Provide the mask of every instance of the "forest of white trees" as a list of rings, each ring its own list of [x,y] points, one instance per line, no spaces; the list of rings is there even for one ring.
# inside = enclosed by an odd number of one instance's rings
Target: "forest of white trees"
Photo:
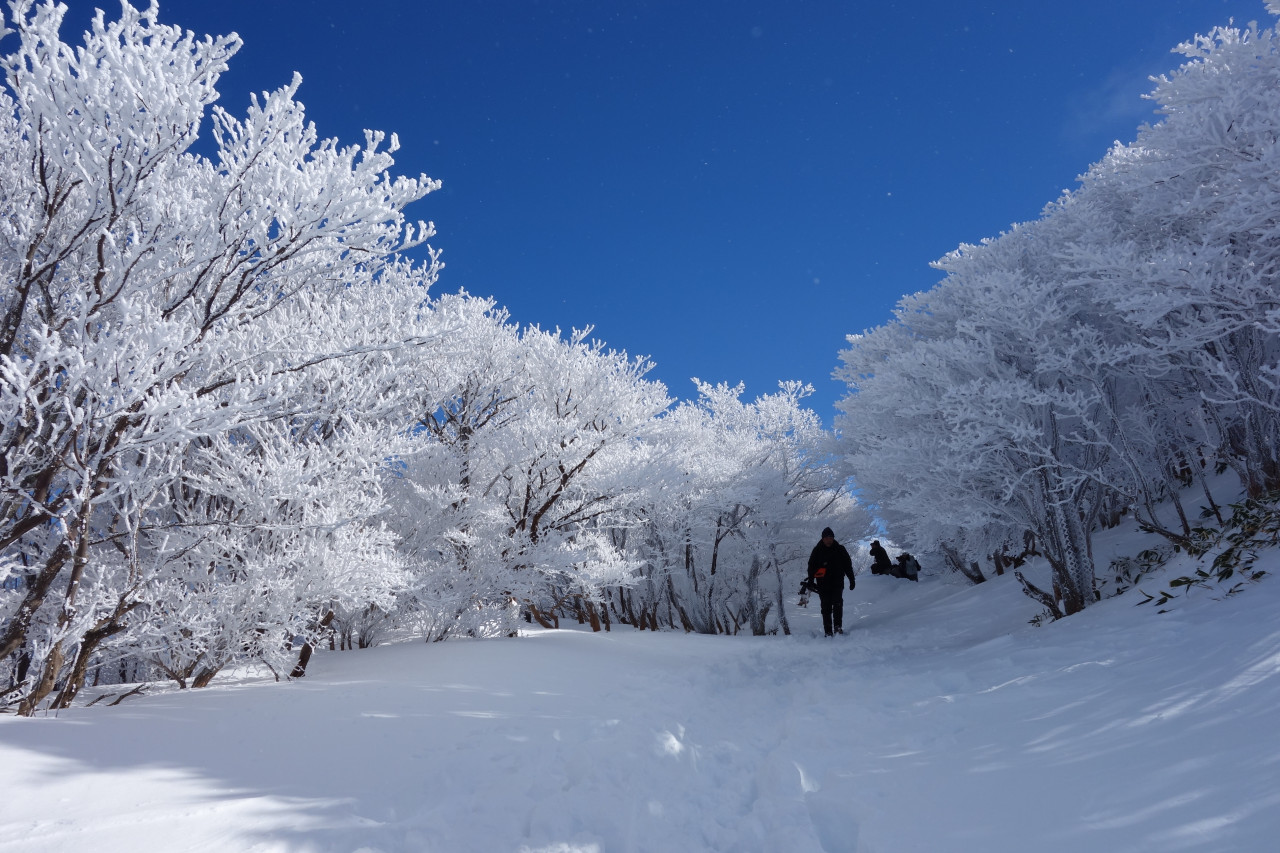
[[[19,0],[5,32],[0,122],[0,706],[23,714],[69,705],[86,684],[167,681],[198,688],[229,667],[250,663],[301,676],[312,647],[353,648],[396,637],[507,636],[530,624],[788,634],[787,610],[818,528],[831,525],[850,543],[881,529],[934,567],[951,566],[975,582],[1036,552],[1053,566],[1052,588],[1023,585],[1057,617],[1079,611],[1096,597],[1090,535],[1126,515],[1176,544],[1194,543],[1199,512],[1178,503],[1179,490],[1229,468],[1251,497],[1280,489],[1280,299],[1280,53],[1272,30],[1223,29],[1184,47],[1189,61],[1155,88],[1164,118],[1106,156],[1038,220],[938,262],[946,278],[933,290],[904,299],[891,322],[851,338],[838,372],[850,388],[835,433],[824,428],[799,381],[747,402],[742,388],[698,383],[698,399],[678,403],[648,375],[650,363],[607,348],[586,332],[520,326],[489,298],[431,291],[441,268],[430,223],[408,221],[405,210],[438,186],[429,177],[393,177],[396,138],[373,133],[347,147],[318,135],[294,97],[300,81],[254,99],[243,117],[216,106],[218,80],[239,47],[237,38],[197,38],[126,5],[116,21],[99,15],[81,45],[63,42],[58,7]]]
[[[1078,188],[1047,207],[1040,218],[978,245],[964,245],[935,265],[947,275],[935,289],[903,299],[890,323],[850,338],[837,374],[851,387],[839,422],[847,469],[896,538],[934,555],[978,581],[1034,552],[1044,556],[1052,568],[1052,589],[1022,584],[1055,617],[1078,612],[1096,598],[1091,534],[1126,515],[1175,546],[1195,548],[1202,506],[1219,513],[1205,480],[1216,472],[1234,471],[1242,494],[1256,498],[1280,490],[1280,115],[1280,44],[1273,29],[1222,28],[1179,47],[1188,62],[1159,79],[1151,96],[1163,117],[1088,169]],[[1179,496],[1186,487],[1203,489],[1202,501],[1189,508]]]
[[[217,81],[239,46],[237,38],[198,39],[126,5],[119,20],[96,19],[82,47],[62,42],[56,5],[14,3],[0,99],[0,451],[0,705],[24,713],[69,705],[83,685],[166,680],[197,688],[231,665],[252,662],[301,676],[312,646],[367,646],[390,630],[428,640],[512,634],[520,624],[563,620],[726,633],[787,631],[784,592],[792,594],[818,516],[837,518],[856,539],[868,526],[835,466],[833,437],[803,404],[810,389],[795,382],[749,404],[739,388],[702,387],[697,402],[675,404],[644,361],[607,349],[589,335],[521,327],[486,298],[428,293],[440,270],[431,224],[408,222],[404,210],[438,186],[430,179],[391,176],[396,140],[375,133],[352,147],[319,137],[294,98],[299,81],[255,99],[243,117],[216,107]]]

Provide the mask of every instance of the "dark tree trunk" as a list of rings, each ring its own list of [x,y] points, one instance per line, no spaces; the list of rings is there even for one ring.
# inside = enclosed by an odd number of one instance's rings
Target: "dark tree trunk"
[[[304,642],[299,656],[299,660],[290,674],[290,678],[300,678],[305,676],[307,666],[314,650],[313,642],[309,639]],[[318,624],[318,632],[328,628],[336,617],[335,611],[330,610]],[[216,668],[208,677],[203,684],[198,683],[193,686],[199,687],[206,686],[209,680],[217,673]],[[197,683],[201,679],[197,676]]]

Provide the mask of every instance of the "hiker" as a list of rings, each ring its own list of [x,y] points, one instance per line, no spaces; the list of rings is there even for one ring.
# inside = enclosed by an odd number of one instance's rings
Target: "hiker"
[[[875,561],[871,569],[872,573],[878,575],[883,574],[894,575],[894,566],[886,550],[883,548],[878,540],[873,540],[870,546],[870,554]]]
[[[815,586],[820,598],[824,632],[827,637],[843,633],[842,627],[843,607],[843,581],[848,578],[850,591],[855,588],[855,579],[850,556],[844,546],[836,542],[832,529],[828,527],[821,532],[821,540],[812,550],[808,563],[808,580]]]
[[[918,577],[920,566],[918,562],[911,554],[904,552],[897,557],[897,564],[894,568],[894,576],[914,581],[918,581]]]

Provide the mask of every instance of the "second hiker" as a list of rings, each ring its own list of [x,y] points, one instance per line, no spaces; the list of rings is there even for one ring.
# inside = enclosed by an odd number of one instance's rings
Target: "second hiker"
[[[886,574],[890,575],[894,574],[894,567],[887,552],[883,547],[878,540],[873,540],[869,550],[871,557],[875,560],[871,570],[873,574]]]

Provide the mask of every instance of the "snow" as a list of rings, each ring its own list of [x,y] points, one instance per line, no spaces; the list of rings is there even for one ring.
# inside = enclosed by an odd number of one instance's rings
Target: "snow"
[[[790,611],[795,635],[758,638],[638,632],[536,631],[521,639],[407,643],[315,656],[306,679],[281,685],[260,677],[227,677],[205,690],[159,692],[35,719],[0,717],[0,853],[47,851],[509,851],[523,853],[614,853],[618,851],[1114,851],[1255,851],[1271,849],[1280,826],[1280,740],[1274,730],[1280,699],[1280,585],[1269,577],[1231,596],[1195,588],[1159,613],[1132,591],[1058,623],[1031,627],[1037,608],[1008,576],[971,588],[935,576],[918,583],[864,574],[846,600],[846,636],[823,639],[816,607]],[[1153,593],[1188,564],[1139,585]],[[1280,559],[1272,552],[1259,565],[1276,575]]]

